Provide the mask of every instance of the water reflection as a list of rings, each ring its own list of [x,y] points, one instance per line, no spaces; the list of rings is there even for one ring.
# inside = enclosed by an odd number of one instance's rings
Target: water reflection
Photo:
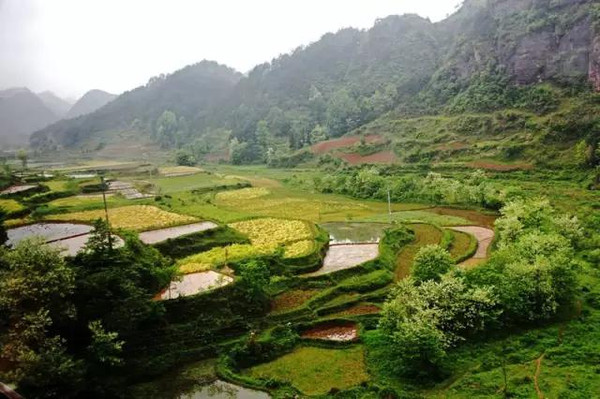
[[[267,399],[271,397],[267,393],[238,386],[221,380],[217,380],[210,384],[198,387],[193,392],[179,396],[179,399],[204,399],[208,398],[219,399],[233,399],[237,398],[244,399]]]

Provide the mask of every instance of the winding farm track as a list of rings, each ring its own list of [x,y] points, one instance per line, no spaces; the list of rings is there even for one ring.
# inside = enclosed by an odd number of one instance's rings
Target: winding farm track
[[[493,230],[485,227],[477,226],[454,226],[449,229],[473,235],[476,239],[478,244],[477,249],[474,255],[460,264],[461,265],[467,267],[476,265],[487,258],[489,247],[494,238],[495,234]]]

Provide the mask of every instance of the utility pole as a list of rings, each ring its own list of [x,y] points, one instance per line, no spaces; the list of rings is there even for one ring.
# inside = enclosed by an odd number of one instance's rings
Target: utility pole
[[[100,175],[101,184],[102,190],[102,194],[104,206],[106,223],[107,223],[108,235],[108,240],[109,248],[112,252],[113,247],[112,242],[112,236],[109,219],[107,204],[105,192],[106,190],[106,183],[103,175]]]
[[[392,216],[391,201],[391,197],[390,190],[388,187],[387,192],[388,206],[389,222],[391,225],[392,221]]]

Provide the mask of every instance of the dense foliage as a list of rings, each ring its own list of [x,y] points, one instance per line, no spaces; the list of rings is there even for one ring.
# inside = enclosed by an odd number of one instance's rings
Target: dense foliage
[[[545,199],[525,200],[516,200],[507,204],[502,210],[502,216],[496,223],[498,249],[486,264],[466,272],[448,272],[451,259],[438,247],[423,247],[416,258],[413,267],[414,275],[398,284],[385,305],[379,328],[389,342],[391,360],[397,374],[418,377],[439,377],[448,350],[477,333],[487,329],[522,326],[555,318],[560,308],[568,307],[572,303],[577,286],[576,265],[573,260],[573,250],[583,236],[577,218],[558,214]]]

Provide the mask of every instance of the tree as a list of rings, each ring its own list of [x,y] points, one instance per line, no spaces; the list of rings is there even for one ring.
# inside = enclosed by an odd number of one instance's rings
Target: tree
[[[251,259],[241,264],[239,272],[240,276],[240,280],[239,284],[245,292],[249,301],[263,301],[267,299],[267,295],[265,289],[269,285],[270,273],[268,266],[265,262],[257,259]]]
[[[81,364],[66,353],[66,341],[56,332],[61,325],[74,317],[75,309],[71,300],[75,284],[75,273],[65,262],[58,250],[45,245],[43,240],[34,238],[21,241],[14,250],[0,249],[0,319],[7,327],[0,356],[15,365],[9,373],[9,379],[17,383],[24,394],[34,397],[45,397],[58,396],[62,394],[61,388],[76,386],[81,376]]]
[[[21,161],[22,165],[22,169],[25,170],[27,169],[27,165],[28,157],[27,151],[23,149],[19,149],[17,153],[17,159]]]
[[[1,207],[0,210],[0,247],[1,247],[7,242],[8,238],[8,237],[4,224],[5,219],[6,221],[6,213]]]
[[[328,138],[328,134],[326,128],[325,128],[319,124],[317,124],[313,129],[310,134],[310,140],[312,144],[327,140]]]
[[[421,282],[429,280],[439,281],[442,275],[448,272],[453,267],[454,263],[449,253],[444,249],[438,245],[428,245],[419,250],[414,259],[411,272],[412,277],[418,282]]]
[[[178,150],[175,156],[175,160],[177,165],[186,166],[193,166],[196,164],[196,160],[192,154],[192,153],[186,150]]]
[[[125,246],[109,250],[107,227],[104,221],[98,220],[84,251],[80,252],[72,261],[77,274],[75,293],[78,303],[79,322],[86,330],[89,323],[98,320],[102,323],[103,328],[123,336],[135,330],[142,322],[147,321],[161,314],[163,304],[152,300],[156,293],[169,284],[174,274],[174,270],[163,256],[155,249],[144,245],[134,236],[125,232],[121,233],[125,240]]]
[[[167,148],[171,147],[175,145],[177,141],[178,125],[177,115],[173,112],[166,109],[157,120],[156,123],[155,134],[156,132],[156,138],[158,142],[162,148]]]
[[[327,126],[333,137],[336,137],[342,135],[358,125],[358,117],[360,110],[355,100],[346,89],[340,89],[331,98],[327,107]]]
[[[498,317],[495,298],[490,287],[480,287],[470,288],[462,278],[445,274],[439,281],[427,280],[416,286],[412,278],[403,280],[397,285],[384,305],[378,329],[389,339],[391,355],[398,359],[397,372],[413,376],[429,376],[437,374],[448,349],[464,339],[466,335],[482,330],[488,324]]]

